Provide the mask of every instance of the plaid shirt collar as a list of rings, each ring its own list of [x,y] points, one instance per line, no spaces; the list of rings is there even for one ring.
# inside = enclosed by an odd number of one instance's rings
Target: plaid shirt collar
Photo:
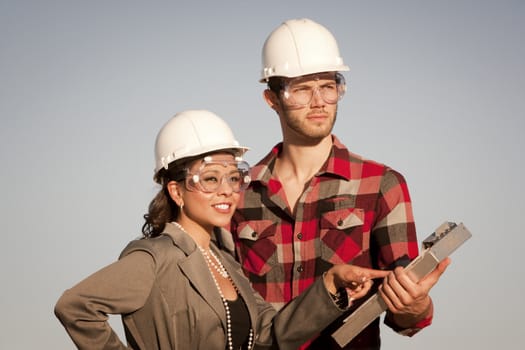
[[[325,174],[340,177],[346,180],[350,180],[350,164],[347,159],[351,158],[351,154],[348,150],[339,140],[335,135],[332,135],[332,140],[333,144],[328,158],[325,162],[316,176],[324,175]],[[280,142],[272,148],[272,150],[260,161],[252,168],[251,172],[252,182],[259,182],[265,186],[269,186],[276,160],[282,150],[283,144]]]

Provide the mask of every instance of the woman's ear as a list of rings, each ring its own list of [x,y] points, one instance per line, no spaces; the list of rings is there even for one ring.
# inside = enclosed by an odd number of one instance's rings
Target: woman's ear
[[[183,203],[182,194],[180,186],[181,186],[179,182],[173,180],[167,183],[167,189],[172,200],[180,207]]]

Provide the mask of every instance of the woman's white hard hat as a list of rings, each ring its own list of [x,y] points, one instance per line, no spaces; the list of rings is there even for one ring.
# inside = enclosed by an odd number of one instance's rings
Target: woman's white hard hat
[[[162,168],[167,169],[170,163],[189,157],[193,157],[216,151],[227,150],[233,151],[236,156],[241,157],[249,148],[240,145],[235,138],[231,129],[225,121],[217,115],[207,110],[188,110],[176,114],[161,128],[157,136],[155,144],[155,175]]]

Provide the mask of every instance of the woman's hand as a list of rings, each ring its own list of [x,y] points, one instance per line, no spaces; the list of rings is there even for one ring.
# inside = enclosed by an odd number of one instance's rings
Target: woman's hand
[[[331,294],[336,294],[339,289],[345,288],[351,301],[362,297],[366,295],[372,286],[372,280],[376,278],[385,278],[391,271],[376,270],[347,264],[334,265],[334,266],[328,270],[324,277],[325,286]]]

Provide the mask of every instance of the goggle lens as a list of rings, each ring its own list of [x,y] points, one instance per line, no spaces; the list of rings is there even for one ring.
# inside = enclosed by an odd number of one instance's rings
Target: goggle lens
[[[205,162],[198,172],[194,173],[187,173],[186,182],[186,187],[191,190],[196,190],[207,193],[216,193],[225,181],[231,188],[233,192],[237,193],[246,189],[251,181],[248,162],[242,161],[233,161],[231,162]],[[221,165],[225,167],[234,166],[237,168],[225,173],[219,170],[219,167],[209,165]]]
[[[285,84],[282,91],[282,95],[287,105],[291,107],[298,106],[304,106],[309,105],[312,100],[314,93],[318,93],[325,103],[330,104],[335,104],[343,97],[346,90],[346,83],[343,75],[336,73],[334,78],[328,78],[320,76],[316,76],[306,80],[302,77],[293,79]],[[313,80],[320,82],[318,84],[313,86],[306,82]]]

